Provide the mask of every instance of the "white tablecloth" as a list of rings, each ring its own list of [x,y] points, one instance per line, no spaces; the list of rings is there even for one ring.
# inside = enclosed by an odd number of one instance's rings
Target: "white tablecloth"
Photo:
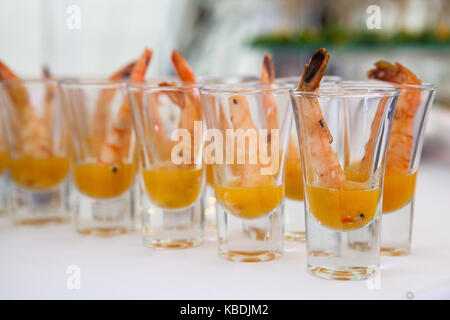
[[[90,298],[185,299],[319,299],[346,298],[367,299],[450,298],[450,167],[425,163],[421,167],[418,180],[412,254],[407,257],[381,257],[382,271],[378,278],[370,281],[333,281],[316,278],[305,271],[305,244],[287,244],[288,250],[281,259],[265,263],[232,263],[218,257],[215,242],[211,240],[193,249],[165,251],[151,249],[142,246],[139,232],[111,238],[100,238],[80,235],[75,232],[73,225],[59,225],[40,227],[13,227],[10,217],[0,217],[0,298],[52,298],[71,299]],[[66,273],[70,265],[78,265],[80,272],[80,289],[68,289],[67,282],[70,275]]]

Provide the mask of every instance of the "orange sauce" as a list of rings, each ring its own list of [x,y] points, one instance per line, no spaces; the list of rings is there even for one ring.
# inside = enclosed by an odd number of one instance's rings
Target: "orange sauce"
[[[153,166],[151,169],[143,170],[142,177],[145,188],[151,200],[159,207],[167,209],[179,209],[187,207],[193,204],[198,198],[202,190],[203,186],[204,173],[203,168],[199,168],[187,165],[179,166],[169,163]]]
[[[414,194],[416,184],[417,172],[409,174],[398,174],[386,173],[384,178],[383,197],[383,213],[388,213],[399,209],[406,205],[412,198]]]
[[[53,157],[45,159],[34,159],[30,157],[22,157],[24,158],[11,159],[9,162],[9,166],[12,179],[19,185],[25,188],[36,190],[44,190],[55,186],[62,182],[67,176],[69,172],[69,158]]]
[[[136,164],[121,163],[113,165],[106,165],[94,163],[75,164],[73,171],[74,182],[79,191],[90,197],[97,198],[111,198],[116,197],[122,194],[130,188],[134,181],[136,170]]]
[[[216,196],[223,206],[229,210],[232,214],[243,218],[252,219],[261,217],[270,213],[281,203],[283,196],[283,185],[274,185],[274,184],[251,187],[242,187],[239,180],[229,182],[226,186],[215,185],[215,190]]]
[[[303,184],[302,169],[300,163],[294,162],[290,162],[292,163],[286,162],[285,183],[285,187],[286,197],[289,199],[301,201],[304,199],[303,191],[304,187]]]

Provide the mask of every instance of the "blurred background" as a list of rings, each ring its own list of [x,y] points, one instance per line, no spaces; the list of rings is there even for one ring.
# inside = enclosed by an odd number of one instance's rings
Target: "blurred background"
[[[399,62],[412,69],[425,82],[434,82],[439,86],[428,124],[423,156],[428,160],[450,164],[450,0],[444,0],[272,0],[32,0],[0,1],[0,58],[23,77],[41,75],[43,65],[47,65],[55,77],[103,77],[140,54],[144,46],[152,47],[155,53],[148,73],[150,77],[172,75],[170,55],[172,49],[178,49],[187,59],[196,73],[203,76],[244,75],[258,75],[264,51],[269,51],[274,56],[277,77],[299,75],[311,52],[319,47],[326,47],[331,55],[328,73],[338,75],[346,79],[365,79],[367,71],[379,58]]]

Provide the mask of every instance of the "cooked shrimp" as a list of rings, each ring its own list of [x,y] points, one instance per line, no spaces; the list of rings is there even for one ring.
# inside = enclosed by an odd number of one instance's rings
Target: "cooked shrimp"
[[[263,103],[265,110],[267,118],[267,128],[270,133],[270,129],[278,129],[278,114],[275,102],[271,95],[263,95]],[[264,57],[262,70],[260,80],[261,83],[273,83],[275,80],[275,70],[273,61],[269,53],[265,53]],[[290,137],[289,145],[288,150],[287,161],[291,163],[300,163],[300,157],[298,148],[294,138]]]
[[[46,123],[47,127],[50,127],[52,123],[53,105],[53,99],[55,87],[52,85],[48,85],[46,89],[45,98],[45,105],[43,118]],[[42,72],[44,79],[52,79],[49,69],[47,65],[43,65]]]
[[[421,94],[419,88],[403,88],[399,96],[392,126],[386,164],[386,171],[401,173],[409,172],[410,164],[413,148],[414,117],[417,110],[420,105]],[[421,82],[416,75],[399,63],[394,64],[384,61],[380,61],[375,64],[375,68],[368,72],[368,77],[371,78],[390,82],[396,84],[405,84],[420,85]]]
[[[256,134],[258,139],[259,138],[257,129],[252,119],[247,99],[243,96],[236,95],[229,97],[229,109],[231,122],[235,130],[241,129],[245,131],[250,130]],[[258,157],[256,157],[256,164],[250,164],[250,146],[247,148],[241,149],[237,148],[237,159],[245,159],[245,163],[241,167],[241,179],[240,181],[242,186],[253,186],[268,185],[272,183],[272,176],[268,175],[261,175],[261,169],[262,167],[259,163]],[[258,148],[260,142],[256,141]],[[256,155],[258,155],[258,151],[256,149]]]
[[[279,129],[278,114],[275,100],[273,96],[269,94],[263,94],[263,104],[265,111],[267,123],[267,129],[270,135],[270,129]],[[275,71],[273,61],[269,53],[265,53],[264,57],[262,70],[260,80],[261,83],[273,83],[275,80]]]
[[[109,130],[106,140],[103,144],[99,158],[99,163],[113,164],[120,161],[121,158],[127,150],[128,142],[131,131],[132,124],[131,121],[131,113],[128,99],[126,98],[119,111]],[[130,82],[140,82],[144,80],[146,71],[150,63],[152,56],[152,51],[146,47],[144,51],[133,67],[130,78]]]
[[[112,101],[116,92],[116,89],[106,89],[102,90],[97,100],[96,107],[94,112],[93,121],[93,127],[92,131],[93,135],[93,150],[97,150],[106,138],[107,129],[106,127],[107,121],[104,120],[108,118],[109,109],[111,101]],[[135,64],[135,61],[132,62],[121,68],[108,77],[108,81],[112,82],[128,80]]]
[[[30,104],[29,97],[26,88],[21,85],[19,77],[13,72],[0,60],[0,80],[9,80],[13,81],[5,85],[7,91],[12,103],[17,110],[19,123],[20,137],[23,155],[35,158],[46,158],[51,156],[52,152],[52,148],[50,136],[48,129],[44,121],[35,114],[35,110]]]
[[[363,157],[360,162],[357,166],[350,165],[350,169],[347,174],[347,176],[350,180],[361,181],[365,181],[370,178],[373,165],[373,157],[375,149],[375,145],[376,141],[380,128],[380,124],[382,120],[384,113],[386,104],[388,101],[387,97],[381,99],[373,120],[372,121],[371,130],[369,138],[365,146],[365,152]],[[345,164],[348,165],[348,159]],[[347,154],[347,160],[349,157],[347,152]]]
[[[337,156],[331,146],[333,139],[321,111],[319,103],[316,98],[297,97],[296,113],[302,112],[301,131],[302,143],[309,145],[309,154],[304,158],[312,163],[309,167],[313,169],[318,178],[318,183],[324,187],[337,189],[342,188],[346,185],[346,178]],[[319,88],[321,79],[325,71],[329,56],[326,50],[322,48],[317,50],[312,56],[309,62],[305,67],[300,81],[297,90],[305,92],[313,92]]]
[[[193,92],[190,94],[184,96],[184,102],[179,104],[181,111],[179,122],[179,128],[183,128],[188,129],[192,134],[194,127],[194,121],[200,121],[202,118],[202,114],[200,101],[198,96]],[[195,83],[196,79],[193,72],[182,55],[177,51],[173,50],[171,59],[175,70],[177,74],[181,81],[188,83]]]
[[[171,57],[174,68],[179,78],[184,82],[192,83],[196,83],[196,78],[192,70],[182,55],[178,51],[174,50],[172,51],[172,55]]]

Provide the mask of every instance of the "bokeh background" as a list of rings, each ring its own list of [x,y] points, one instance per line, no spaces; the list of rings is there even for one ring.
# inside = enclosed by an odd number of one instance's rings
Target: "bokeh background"
[[[328,73],[338,75],[346,79],[364,79],[367,71],[376,60],[383,59],[400,62],[414,71],[425,82],[434,82],[439,86],[427,129],[423,155],[424,160],[450,164],[450,1],[446,0],[334,0],[85,0],[17,0],[0,2],[0,58],[25,78],[41,75],[43,65],[47,65],[54,77],[95,77],[108,75],[119,66],[139,55],[144,45],[155,49],[148,77],[172,75],[173,71],[170,62],[170,51],[175,48],[181,51],[198,75],[215,76],[242,74],[258,75],[264,50],[271,52],[275,61],[277,76],[299,75],[311,52],[318,47],[326,47],[331,55]],[[370,29],[374,16],[373,5],[379,8],[379,29]]]

